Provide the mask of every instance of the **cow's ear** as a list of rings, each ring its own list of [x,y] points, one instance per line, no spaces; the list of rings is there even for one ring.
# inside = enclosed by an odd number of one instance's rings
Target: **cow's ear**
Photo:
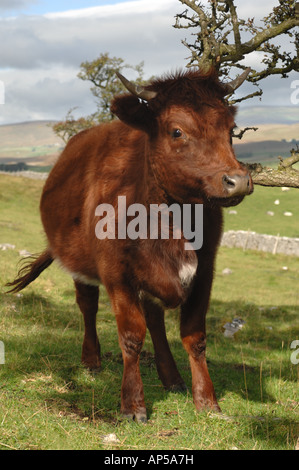
[[[128,125],[134,128],[150,133],[152,128],[154,127],[155,117],[153,111],[151,110],[146,102],[142,101],[137,97],[133,95],[122,95],[115,97],[111,104],[111,112],[116,115],[119,119]]]

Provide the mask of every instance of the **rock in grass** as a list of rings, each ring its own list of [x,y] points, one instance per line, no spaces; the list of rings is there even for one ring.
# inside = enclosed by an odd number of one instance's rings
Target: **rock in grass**
[[[110,433],[112,434],[105,435],[102,440],[104,444],[119,444],[120,442],[120,441],[114,433]]]
[[[232,322],[229,322],[224,325],[224,336],[227,337],[233,337],[235,333],[241,329],[244,325],[245,323],[245,321],[239,318],[234,318]]]
[[[7,243],[2,243],[4,244],[0,244],[0,250],[4,251],[10,249],[15,249],[15,245],[14,245]]]
[[[224,270],[223,268],[222,274],[224,275],[228,275],[232,274],[233,271],[229,268],[225,268]]]

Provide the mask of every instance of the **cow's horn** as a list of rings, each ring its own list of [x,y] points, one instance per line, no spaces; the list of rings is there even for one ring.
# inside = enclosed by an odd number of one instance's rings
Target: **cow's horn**
[[[228,94],[233,93],[236,89],[240,87],[247,78],[250,72],[251,72],[251,68],[249,67],[247,68],[246,68],[242,74],[238,76],[233,80],[231,82],[225,83],[225,85],[228,91]]]
[[[116,74],[123,84],[131,93],[144,100],[148,101],[156,97],[158,93],[151,91],[147,90],[143,87],[137,85],[131,82],[125,78],[122,74],[117,71],[116,70]]]

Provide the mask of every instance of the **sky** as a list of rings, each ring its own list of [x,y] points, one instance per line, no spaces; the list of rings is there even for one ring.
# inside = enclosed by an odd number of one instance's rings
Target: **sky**
[[[112,56],[121,57],[128,63],[134,65],[144,61],[145,78],[186,67],[189,51],[180,43],[188,34],[187,30],[178,30],[173,27],[175,14],[185,10],[179,0],[21,0],[0,0],[0,86],[0,102],[1,104],[1,89],[4,89],[5,103],[0,105],[0,124],[14,123],[35,120],[63,120],[70,109],[74,108],[75,117],[90,114],[96,110],[94,99],[90,91],[91,84],[77,78],[81,62],[93,59],[107,52]],[[282,79],[278,77],[268,78],[263,83],[264,94],[261,102],[257,99],[240,106],[240,114],[243,107],[252,107],[252,114],[247,112],[244,124],[252,125],[258,118],[271,122],[294,122],[299,107],[295,108],[290,99],[292,82],[299,78],[297,73],[292,73],[289,79]],[[252,0],[248,2],[236,0],[240,17],[262,18],[277,4],[279,0]],[[252,55],[247,65],[258,65],[261,59],[258,53]],[[259,112],[260,107],[271,107],[270,112]],[[128,77],[134,80],[134,73],[128,69]],[[241,93],[245,93],[250,85],[244,84]]]

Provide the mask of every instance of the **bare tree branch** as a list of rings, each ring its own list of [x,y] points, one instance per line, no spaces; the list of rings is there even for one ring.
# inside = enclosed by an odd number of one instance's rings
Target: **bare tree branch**
[[[210,12],[199,3],[194,0],[178,0],[193,12],[191,17],[188,9],[181,14],[176,15],[176,28],[194,28],[198,30],[194,45],[188,44],[188,49],[192,51],[191,61],[190,65],[194,65],[196,56],[198,66],[204,69],[212,65],[222,72],[222,65],[230,63],[231,67],[253,51],[259,50],[275,57],[275,48],[269,47],[269,40],[284,34],[295,35],[294,30],[299,24],[299,20],[295,13],[295,2],[291,0],[280,1],[281,6],[274,9],[272,14],[264,19],[265,27],[256,27],[253,20],[246,21],[238,18],[236,7],[233,0],[210,0],[211,8]],[[281,67],[272,66],[261,72],[253,71],[247,81],[255,82],[271,74],[286,74],[293,70],[299,70],[299,63],[298,54],[291,58],[282,54],[276,58],[287,62]],[[241,28],[249,32],[253,37],[249,40],[242,42]],[[232,31],[234,38],[234,43],[228,43],[228,37]],[[182,24],[180,20],[188,20],[187,26]]]
[[[281,162],[277,169],[265,167],[260,164],[248,164],[246,165],[250,172],[254,183],[260,185],[264,186],[279,187],[288,187],[299,188],[299,171],[293,168],[293,164],[294,165],[299,162],[299,150],[292,150],[292,156],[283,160],[280,156]]]
[[[238,134],[233,133],[232,137],[235,138],[242,139],[243,135],[249,130],[252,130],[256,132],[259,129],[256,127],[247,127],[245,128],[241,130],[240,130]]]

